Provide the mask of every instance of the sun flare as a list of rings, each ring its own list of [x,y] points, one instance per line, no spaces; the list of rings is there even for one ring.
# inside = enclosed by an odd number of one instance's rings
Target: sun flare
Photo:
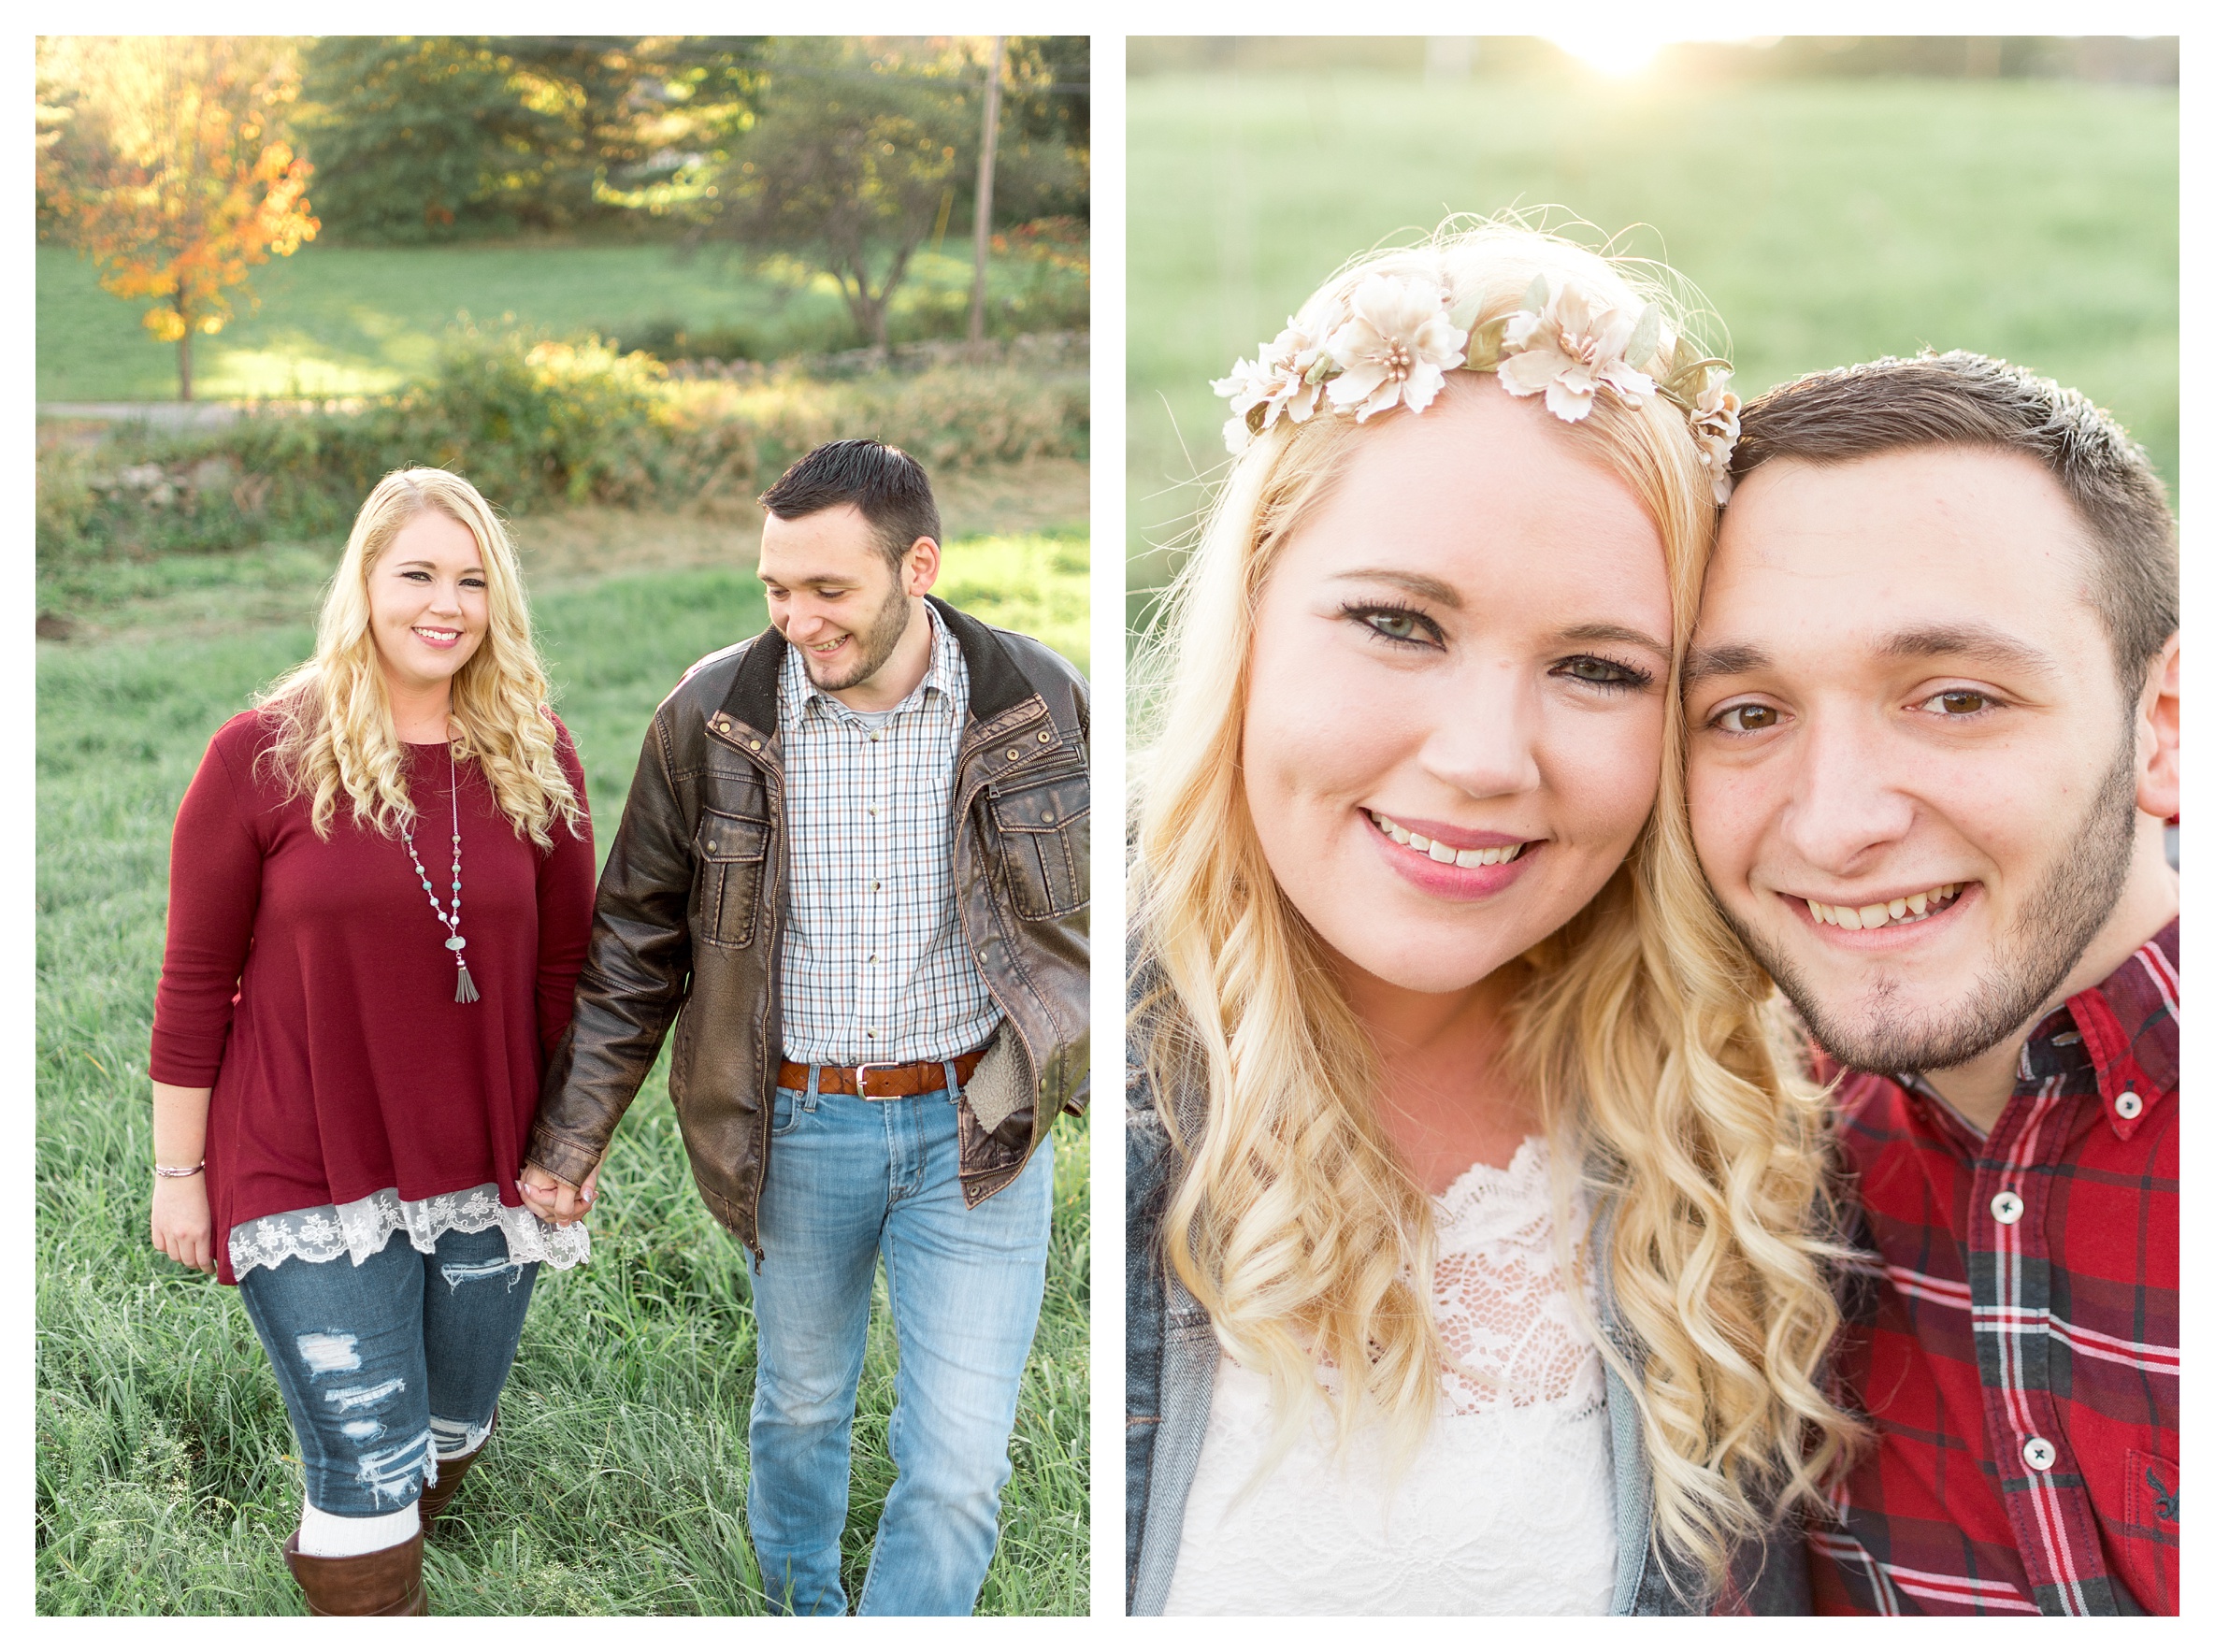
[[[1650,36],[1611,27],[1600,26],[1564,33],[1550,34],[1544,36],[1597,71],[1612,78],[1630,78],[1648,66],[1667,40],[1665,36]]]

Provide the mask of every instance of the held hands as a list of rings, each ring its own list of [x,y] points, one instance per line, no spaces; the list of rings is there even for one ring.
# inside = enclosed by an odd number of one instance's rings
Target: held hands
[[[598,1165],[589,1171],[582,1186],[563,1181],[535,1164],[525,1164],[518,1185],[526,1207],[542,1219],[565,1227],[588,1215],[597,1194]]]
[[[211,1220],[205,1174],[187,1177],[156,1177],[152,1190],[151,1240],[153,1246],[183,1266],[212,1273],[215,1270]]]

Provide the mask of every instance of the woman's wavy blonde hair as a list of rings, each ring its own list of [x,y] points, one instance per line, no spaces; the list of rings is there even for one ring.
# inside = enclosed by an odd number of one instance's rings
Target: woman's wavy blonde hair
[[[276,733],[263,758],[291,797],[310,797],[312,829],[327,840],[342,792],[356,817],[388,837],[416,816],[406,781],[406,752],[397,736],[372,629],[368,582],[379,560],[406,524],[426,511],[439,511],[469,530],[485,571],[488,623],[483,639],[452,682],[452,719],[460,730],[456,756],[475,756],[499,807],[517,831],[547,849],[555,821],[575,831],[583,809],[556,757],[545,668],[532,639],[528,609],[514,552],[497,515],[468,481],[440,468],[394,470],[377,484],[359,511],[319,615],[315,654],[262,692],[256,701]]]
[[[1322,411],[1300,425],[1281,420],[1235,460],[1139,658],[1151,743],[1141,757],[1133,895],[1138,964],[1155,987],[1133,1010],[1133,1030],[1182,1165],[1162,1225],[1165,1256],[1240,1363],[1269,1376],[1286,1441],[1317,1396],[1336,1407],[1342,1441],[1365,1420],[1382,1420],[1405,1452],[1430,1424],[1446,1356],[1429,1306],[1436,1242],[1429,1200],[1395,1152],[1374,1109],[1376,1059],[1316,937],[1275,885],[1246,808],[1240,756],[1256,605],[1280,549],[1329,494],[1362,434],[1355,419]],[[1629,1361],[1602,1336],[1601,1352],[1638,1396],[1655,1487],[1654,1537],[1720,1583],[1731,1543],[1800,1499],[1818,1500],[1857,1429],[1825,1396],[1819,1371],[1835,1329],[1823,1102],[1786,1056],[1768,985],[1721,920],[1697,868],[1683,800],[1684,721],[1672,668],[1659,800],[1627,860],[1583,912],[1524,956],[1532,978],[1513,1005],[1510,1050],[1569,1166],[1579,1166],[1607,1227],[1563,1241],[1571,1263],[1601,1242],[1615,1313],[1639,1345]],[[1515,311],[1535,275],[1580,282],[1605,303],[1661,303],[1665,359],[1697,360],[1683,284],[1663,267],[1613,259],[1512,220],[1442,227],[1425,243],[1357,259],[1315,294],[1302,319],[1319,315],[1374,270],[1429,277],[1458,297],[1483,293],[1482,321]],[[1636,409],[1603,394],[1588,419],[1563,429],[1631,487],[1661,530],[1681,663],[1716,527],[1711,488],[1680,409],[1650,395]],[[1187,1133],[1171,1099],[1193,1084],[1205,1095],[1205,1122]],[[1347,1375],[1335,1401],[1317,1382],[1317,1356]]]

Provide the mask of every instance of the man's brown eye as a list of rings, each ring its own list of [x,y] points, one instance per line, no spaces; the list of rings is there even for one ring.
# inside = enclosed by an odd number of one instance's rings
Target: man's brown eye
[[[1723,721],[1736,732],[1752,732],[1765,729],[1776,725],[1777,712],[1774,708],[1757,704],[1733,708],[1723,714]]]
[[[1950,714],[1963,715],[1969,714],[1984,710],[1989,701],[1982,695],[1967,691],[1957,691],[1945,694],[1939,697],[1946,711]]]

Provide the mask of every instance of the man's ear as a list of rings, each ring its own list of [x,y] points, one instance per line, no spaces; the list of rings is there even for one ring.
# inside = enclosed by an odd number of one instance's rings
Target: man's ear
[[[932,588],[941,571],[941,550],[937,540],[923,535],[914,540],[901,558],[903,593],[912,597],[921,597]]]
[[[2136,723],[2138,740],[2137,806],[2141,811],[2165,820],[2180,812],[2180,635],[2172,637],[2153,660],[2139,702]]]

